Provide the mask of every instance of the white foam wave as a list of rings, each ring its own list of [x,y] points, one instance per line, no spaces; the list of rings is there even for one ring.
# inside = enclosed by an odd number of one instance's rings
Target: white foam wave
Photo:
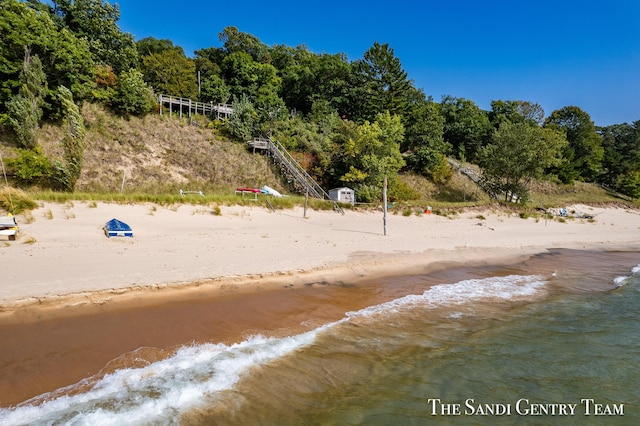
[[[270,338],[255,336],[235,345],[213,344],[195,345],[181,348],[172,357],[138,368],[129,368],[118,370],[101,378],[86,392],[73,394],[73,387],[52,394],[39,397],[13,408],[0,409],[0,424],[23,425],[45,424],[114,425],[168,423],[179,423],[180,414],[203,403],[203,396],[215,397],[216,393],[231,389],[250,368],[277,359],[312,343],[319,333],[355,317],[381,313],[387,314],[402,310],[417,304],[430,306],[460,304],[483,298],[511,299],[516,297],[534,295],[545,283],[540,276],[513,276],[495,277],[434,286],[425,291],[422,295],[410,295],[379,305],[348,313],[345,318],[299,335],[282,338]]]
[[[178,423],[181,412],[202,402],[203,395],[211,395],[233,387],[243,373],[253,366],[259,365],[280,357],[312,342],[321,328],[295,336],[280,338],[253,337],[235,345],[206,344],[181,348],[170,358],[139,368],[118,370],[98,380],[89,391],[70,396],[66,395],[49,400],[45,399],[38,404],[29,404],[7,409],[0,409],[0,424],[22,425],[47,424],[94,424],[106,425],[151,424],[157,421]]]
[[[442,284],[433,286],[420,295],[410,295],[379,305],[367,308],[360,311],[346,313],[351,318],[361,316],[366,316],[403,310],[407,307],[420,306],[432,307],[436,306],[457,305],[480,299],[490,298],[497,299],[509,299],[534,295],[546,283],[541,276],[535,275],[528,276],[510,275],[509,276],[464,280],[454,284]]]
[[[614,278],[614,284],[616,288],[617,288],[621,287],[625,285],[634,277],[640,275],[640,265],[637,265],[631,269],[631,275],[629,276],[621,276]]]
[[[628,276],[621,276],[614,278],[613,282],[614,282],[615,287],[621,287],[625,285],[629,280],[630,277]]]

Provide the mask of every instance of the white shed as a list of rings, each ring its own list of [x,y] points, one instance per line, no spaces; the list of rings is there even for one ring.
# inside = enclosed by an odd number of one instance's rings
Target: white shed
[[[355,194],[354,190],[346,187],[340,187],[342,188],[337,188],[329,190],[329,195],[331,199],[343,203],[347,203],[355,205]]]

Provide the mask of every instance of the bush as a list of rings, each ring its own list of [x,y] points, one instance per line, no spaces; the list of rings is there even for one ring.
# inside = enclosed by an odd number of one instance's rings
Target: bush
[[[22,184],[29,185],[43,183],[48,180],[51,174],[52,168],[50,161],[44,154],[39,146],[33,149],[18,149],[18,157],[7,160],[7,165],[13,169],[15,178]]]
[[[116,113],[126,117],[133,115],[142,116],[150,112],[154,107],[156,102],[151,90],[144,81],[142,73],[136,69],[132,69],[122,73],[119,77],[114,96],[111,102],[111,106]]]
[[[640,172],[637,171],[633,172],[629,172],[619,177],[617,184],[618,189],[622,194],[626,195],[635,199],[640,198]]]
[[[401,201],[414,200],[419,198],[419,194],[407,184],[399,179],[394,179],[390,182],[389,189],[389,198],[393,201]]]

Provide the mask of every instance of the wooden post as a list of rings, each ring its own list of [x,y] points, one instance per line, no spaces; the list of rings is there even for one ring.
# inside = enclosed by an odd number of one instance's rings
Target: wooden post
[[[306,189],[305,202],[304,207],[304,211],[303,218],[307,218],[307,210],[308,200],[309,192],[307,187]]]
[[[124,188],[125,182],[125,170],[123,170],[123,173],[121,186],[120,193],[122,193]]]
[[[383,182],[383,220],[384,234],[386,237],[387,233],[387,177],[385,174]]]

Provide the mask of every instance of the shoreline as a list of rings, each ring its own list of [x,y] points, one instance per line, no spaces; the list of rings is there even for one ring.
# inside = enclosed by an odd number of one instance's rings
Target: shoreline
[[[288,289],[336,282],[354,284],[379,278],[398,277],[420,274],[427,274],[450,268],[490,266],[506,266],[520,263],[535,255],[544,253],[548,250],[533,250],[514,253],[510,250],[498,256],[494,255],[488,259],[476,250],[456,254],[457,260],[451,260],[453,254],[448,251],[417,253],[406,255],[393,255],[377,256],[370,253],[363,255],[376,258],[348,266],[343,265],[307,270],[295,270],[239,276],[229,276],[180,282],[171,282],[142,286],[123,287],[39,297],[31,297],[0,304],[0,325],[26,323],[81,316],[100,310],[115,310],[151,307],[168,301],[177,302],[187,302],[199,297],[219,297],[231,295],[239,296],[267,290]],[[424,256],[430,257],[426,264]]]
[[[607,250],[595,251],[551,249],[522,257],[489,258],[496,262],[481,258],[474,262],[435,262],[416,270],[405,269],[403,274],[310,275],[294,283],[282,283],[281,275],[269,276],[275,281],[242,282],[222,288],[200,283],[187,287],[140,288],[133,292],[121,288],[113,299],[68,305],[55,303],[44,309],[39,305],[16,311],[0,320],[0,334],[4,349],[0,356],[0,408],[47,399],[83,389],[105,375],[123,369],[141,366],[170,357],[179,348],[207,343],[229,345],[238,344],[253,336],[278,337],[293,336],[342,319],[350,312],[355,312],[411,295],[419,295],[434,285],[455,284],[467,279],[510,275],[533,274],[548,277],[554,276],[557,267],[588,268],[592,261],[612,254]],[[573,291],[569,288],[551,287],[546,291],[514,301],[514,303],[530,303],[556,291]],[[488,309],[504,307],[504,300],[488,298],[472,309]],[[615,255],[636,263],[640,251],[615,251]],[[612,283],[594,291],[610,291]],[[581,293],[585,288],[574,288]]]
[[[640,212],[627,208],[613,207],[601,208],[578,205],[567,209],[595,216],[595,220],[573,219],[561,221],[519,217],[504,211],[465,212],[454,217],[389,214],[389,236],[382,235],[382,213],[349,211],[343,216],[331,211],[311,211],[303,218],[301,208],[272,212],[260,207],[224,206],[219,217],[207,206],[183,205],[172,209],[149,204],[129,205],[78,202],[65,204],[47,203],[33,211],[33,222],[20,221],[21,233],[17,240],[0,248],[3,282],[0,286],[0,323],[36,321],[45,317],[66,316],[98,306],[122,303],[140,306],[162,299],[186,297],[199,292],[223,294],[312,283],[318,281],[354,281],[382,276],[428,272],[442,264],[473,265],[514,263],[552,248],[599,250],[621,249],[640,250]],[[112,216],[132,225],[134,237],[105,237],[102,227]]]

